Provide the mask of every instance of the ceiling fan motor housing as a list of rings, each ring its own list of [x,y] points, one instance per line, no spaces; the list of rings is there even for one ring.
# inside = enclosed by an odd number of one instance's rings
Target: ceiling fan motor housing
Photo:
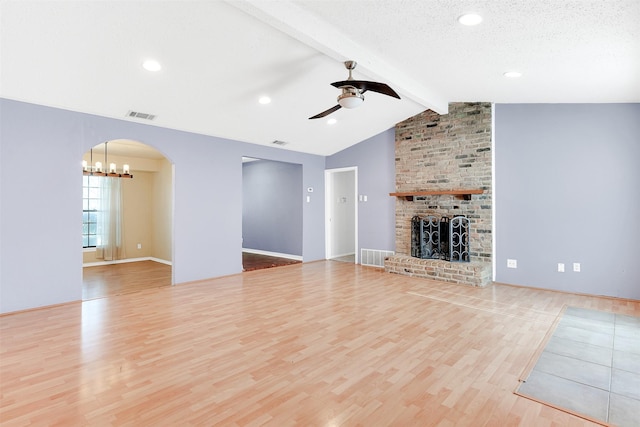
[[[338,96],[337,101],[340,106],[344,108],[355,108],[361,105],[364,101],[364,97],[362,93],[356,88],[352,86],[346,86],[342,87],[342,94]]]

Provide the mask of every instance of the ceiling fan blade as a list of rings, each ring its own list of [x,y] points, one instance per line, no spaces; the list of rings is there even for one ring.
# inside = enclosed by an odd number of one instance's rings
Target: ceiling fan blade
[[[365,88],[362,90],[367,90],[379,93],[399,99],[401,99],[400,97],[391,87],[384,83],[374,82],[369,82],[365,81]]]
[[[316,115],[309,118],[310,119],[315,119],[324,117],[336,111],[342,107],[338,104],[331,108]]]
[[[347,80],[331,83],[331,85],[337,88],[344,86],[352,86],[358,89],[363,92],[367,90],[379,93],[399,99],[400,97],[393,89],[386,84],[377,82],[358,80]]]

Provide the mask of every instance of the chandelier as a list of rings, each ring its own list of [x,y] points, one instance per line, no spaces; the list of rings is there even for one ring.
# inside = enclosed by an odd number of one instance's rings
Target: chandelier
[[[90,166],[85,159],[82,161],[83,175],[94,176],[116,177],[119,178],[133,178],[133,174],[130,174],[130,168],[128,164],[123,164],[122,173],[118,173],[116,163],[109,163],[107,150],[108,142],[105,142],[104,159],[104,166],[109,165],[108,170],[104,167],[102,162],[98,161],[93,164],[93,149],[90,150]]]

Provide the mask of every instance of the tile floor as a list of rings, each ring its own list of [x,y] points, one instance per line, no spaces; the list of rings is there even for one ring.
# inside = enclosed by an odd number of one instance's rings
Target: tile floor
[[[549,340],[529,376],[519,387],[518,393],[562,408],[619,426],[640,426],[640,318],[575,307],[567,307],[553,334]]]

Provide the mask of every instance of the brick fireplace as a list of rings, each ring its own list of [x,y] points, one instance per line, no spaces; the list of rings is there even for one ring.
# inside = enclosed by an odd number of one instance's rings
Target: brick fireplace
[[[490,103],[450,103],[448,114],[440,115],[430,110],[421,113],[396,125],[395,159],[396,167],[396,191],[392,197],[396,197],[396,254],[385,260],[385,271],[400,274],[475,286],[486,286],[492,279],[492,164],[491,141],[492,109]],[[411,256],[412,217],[426,217],[431,216],[452,218],[458,216],[466,216],[470,221],[470,262],[453,262],[437,259],[422,259]]]

